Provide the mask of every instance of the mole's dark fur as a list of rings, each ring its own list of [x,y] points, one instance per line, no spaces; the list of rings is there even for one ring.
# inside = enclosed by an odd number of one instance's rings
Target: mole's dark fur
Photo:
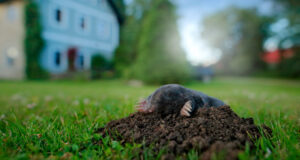
[[[198,108],[203,107],[215,107],[224,106],[225,103],[218,99],[207,95],[203,93],[194,90],[188,89],[180,85],[174,84],[169,84],[163,86],[159,88],[149,96],[144,101],[140,102],[138,110],[142,112],[157,112],[164,116],[168,114],[180,114],[185,116],[189,116],[193,114]]]

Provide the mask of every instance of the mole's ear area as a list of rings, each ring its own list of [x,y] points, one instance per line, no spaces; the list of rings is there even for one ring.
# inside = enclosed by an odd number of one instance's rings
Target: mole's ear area
[[[193,100],[188,100],[181,109],[180,114],[182,116],[190,117],[192,113],[195,108],[195,104]]]

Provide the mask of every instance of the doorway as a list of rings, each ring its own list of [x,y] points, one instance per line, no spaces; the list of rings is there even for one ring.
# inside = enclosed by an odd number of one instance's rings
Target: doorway
[[[75,62],[77,54],[77,49],[73,47],[71,48],[69,48],[68,51],[68,71],[73,72],[71,71],[75,71]]]

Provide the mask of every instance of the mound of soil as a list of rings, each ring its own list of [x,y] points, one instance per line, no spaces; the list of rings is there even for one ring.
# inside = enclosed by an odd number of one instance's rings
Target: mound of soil
[[[173,159],[175,155],[179,155],[187,152],[191,149],[194,149],[201,153],[201,159],[210,159],[213,154],[221,151],[225,153],[226,159],[236,159],[238,152],[244,149],[244,148],[247,141],[250,145],[253,149],[255,140],[262,136],[262,130],[265,135],[270,136],[272,131],[269,127],[263,125],[261,130],[255,125],[252,118],[241,118],[231,110],[229,106],[222,106],[224,107],[212,108],[201,108],[191,117],[184,117],[176,115],[170,115],[163,117],[156,113],[147,114],[141,113],[135,113],[125,118],[109,122],[104,128],[100,128],[96,131],[105,137],[108,133],[112,139],[120,141],[122,144],[127,143],[144,143],[146,146],[153,145],[154,153],[158,153],[159,149],[166,149],[168,154],[167,154],[162,157],[168,159]]]

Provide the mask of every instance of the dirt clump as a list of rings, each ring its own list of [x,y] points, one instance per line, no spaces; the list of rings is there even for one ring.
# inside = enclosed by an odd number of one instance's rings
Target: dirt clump
[[[163,159],[169,159],[175,155],[180,155],[188,152],[189,150],[194,149],[200,153],[202,159],[211,159],[213,154],[221,151],[225,153],[226,159],[236,159],[239,152],[245,148],[246,141],[247,141],[252,149],[255,141],[261,136],[262,131],[266,135],[269,136],[273,133],[270,128],[264,125],[263,124],[261,133],[260,127],[255,125],[252,118],[241,118],[231,110],[229,106],[223,106],[216,108],[201,108],[191,117],[184,117],[176,115],[168,115],[162,118],[159,114],[153,113],[149,114],[141,113],[134,113],[127,117],[109,122],[104,128],[100,128],[96,131],[103,136],[110,135],[113,139],[121,142],[122,144],[127,143],[144,143],[146,147],[151,145],[155,154],[161,149],[166,149],[167,154],[162,156]]]

